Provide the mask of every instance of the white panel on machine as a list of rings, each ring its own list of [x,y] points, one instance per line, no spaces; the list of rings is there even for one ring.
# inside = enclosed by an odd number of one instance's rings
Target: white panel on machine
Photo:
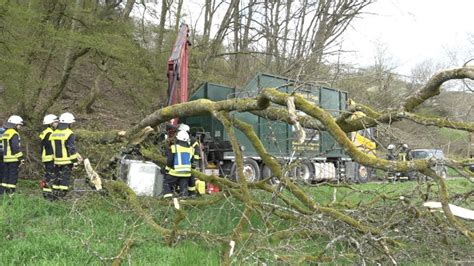
[[[135,193],[139,196],[157,196],[161,194],[162,190],[163,176],[160,171],[160,167],[153,163],[144,161],[123,159],[121,162],[121,171],[120,176]]]

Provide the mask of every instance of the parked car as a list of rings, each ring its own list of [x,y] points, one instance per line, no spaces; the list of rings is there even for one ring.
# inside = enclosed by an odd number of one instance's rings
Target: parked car
[[[447,168],[445,165],[445,158],[444,154],[442,150],[434,149],[415,149],[410,151],[410,155],[414,160],[419,159],[428,159],[432,158],[436,159],[436,161],[435,172],[443,178],[447,178]]]

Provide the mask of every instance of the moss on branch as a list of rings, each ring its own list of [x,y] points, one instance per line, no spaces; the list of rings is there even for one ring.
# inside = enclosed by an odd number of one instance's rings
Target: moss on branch
[[[205,99],[201,99],[184,103],[169,106],[158,110],[141,120],[138,124],[127,131],[126,136],[129,140],[143,128],[148,126],[153,127],[177,117],[192,116],[204,114],[212,114],[212,112],[221,111],[239,111],[239,112],[255,110],[264,110],[270,105],[267,99],[260,97],[255,98],[247,98],[243,99],[239,98],[226,100],[215,102]]]
[[[340,144],[349,155],[356,161],[361,164],[375,168],[387,170],[393,170],[403,172],[407,172],[411,170],[418,170],[427,169],[429,166],[428,162],[424,160],[416,160],[408,162],[396,162],[383,159],[370,157],[358,149],[351,140],[347,137],[346,132],[342,130],[330,114],[319,107],[309,102],[301,96],[295,95],[295,102],[296,108],[317,119],[326,125],[327,131],[332,135],[336,142]],[[264,89],[261,94],[267,98],[272,102],[282,105],[286,105],[286,99],[289,95],[278,91],[274,89]]]
[[[426,84],[412,95],[407,98],[401,105],[400,109],[409,112],[413,110],[426,100],[432,97],[440,94],[440,88],[443,83],[449,80],[458,79],[469,79],[474,80],[474,67],[470,66],[465,66],[465,67],[446,70],[441,71],[436,73]]]

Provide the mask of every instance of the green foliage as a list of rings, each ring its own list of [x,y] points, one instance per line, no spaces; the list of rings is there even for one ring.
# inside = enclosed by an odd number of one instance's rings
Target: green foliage
[[[23,2],[0,1],[0,56],[0,84],[5,90],[2,95],[2,112],[14,110],[25,111],[24,106],[31,105],[34,109],[46,98],[51,97],[50,93],[62,78],[64,67],[68,53],[83,49],[88,49],[86,56],[79,59],[72,71],[72,75],[66,81],[71,90],[84,97],[88,92],[87,87],[91,87],[98,72],[106,71],[101,83],[102,91],[106,88],[117,90],[120,95],[126,95],[133,100],[133,107],[146,113],[150,112],[158,97],[166,88],[165,76],[166,58],[149,48],[150,44],[143,41],[139,27],[129,19],[123,19],[117,11],[110,12],[106,7],[87,0],[85,6],[77,12],[73,1],[37,1]],[[63,109],[64,101],[58,101],[50,110]],[[106,69],[97,69],[103,63],[108,61]],[[72,28],[72,22],[76,21],[76,28]],[[68,104],[68,109],[76,107]],[[30,114],[21,114],[28,118]]]
[[[106,195],[90,194],[82,196],[76,195],[66,202],[48,202],[42,198],[36,182],[22,181],[19,185],[19,193],[12,198],[4,197],[0,199],[0,238],[2,245],[0,252],[0,264],[5,265],[17,264],[54,265],[90,265],[110,264],[128,238],[132,238],[133,242],[128,256],[124,257],[124,262],[138,265],[153,264],[180,265],[219,265],[221,253],[228,249],[226,245],[218,245],[214,242],[191,238],[179,240],[176,245],[166,246],[164,240],[128,206],[125,200]],[[253,214],[249,219],[251,230],[255,234],[269,233],[269,237],[276,228],[285,229],[289,235],[281,239],[277,235],[267,238],[254,237],[249,241],[245,241],[245,246],[237,246],[236,262],[245,257],[247,263],[258,261],[272,264],[276,262],[275,254],[293,256],[297,257],[300,251],[316,255],[324,251],[329,239],[323,234],[315,231],[316,235],[300,238],[297,231],[290,231],[299,227],[299,220],[289,221],[270,216],[268,221],[273,223],[274,229],[266,228],[261,218]],[[382,193],[392,198],[380,206],[382,211],[389,215],[392,208],[399,204],[398,198],[403,195],[411,201],[414,206],[420,206],[422,201],[409,196],[418,188],[415,182],[391,184],[366,184],[353,186],[361,192],[346,188],[337,188],[337,201],[332,203],[334,188],[327,186],[305,188],[321,206],[331,205],[337,208],[340,204],[345,203],[363,206]],[[180,226],[185,229],[206,232],[216,235],[228,234],[232,231],[242,213],[244,206],[237,200],[230,198],[212,205],[196,206],[182,206],[187,214]],[[413,242],[408,242],[402,252],[411,256],[401,263],[418,262],[422,264],[440,262],[436,256],[443,250],[432,250],[433,243],[425,243],[424,236],[430,234],[430,229],[421,226],[416,235],[412,235]],[[165,205],[152,198],[141,198],[142,207],[152,214],[156,223],[171,229],[176,212],[171,205]],[[469,192],[472,187],[466,180],[449,180],[448,185],[451,194],[456,200],[452,203],[473,208],[472,204],[461,200],[464,193]],[[457,259],[469,257],[468,244],[464,238],[457,236],[448,243],[457,247]],[[335,263],[357,263],[357,255],[348,253],[337,258]],[[335,245],[335,249],[342,254],[352,245],[341,242]],[[254,196],[256,200],[269,202],[268,195],[256,192]],[[423,183],[418,186],[424,192],[431,183]],[[436,200],[436,186],[431,186],[432,196]],[[292,246],[292,253],[287,253],[287,246]],[[402,223],[396,230],[403,230],[404,226]],[[216,196],[206,195],[207,200]],[[438,219],[442,219],[443,215],[437,214]]]
[[[466,140],[469,134],[469,133],[464,131],[446,128],[441,128],[440,130],[440,134],[444,137],[452,141],[455,141]]]
[[[218,265],[218,251],[190,242],[183,242],[173,247],[165,246],[158,235],[148,227],[135,215],[131,215],[125,206],[114,206],[113,203],[99,196],[92,195],[86,198],[79,199],[75,204],[60,202],[49,202],[42,199],[40,195],[32,196],[18,194],[12,199],[6,197],[0,200],[0,237],[2,245],[0,252],[0,264],[5,265],[31,264],[40,265],[100,265],[104,263],[111,263],[113,259],[120,251],[126,238],[132,237],[134,241],[129,257],[125,257],[124,262],[130,261],[139,265],[148,264],[189,265],[197,263],[203,265]],[[117,212],[116,207],[123,208]]]

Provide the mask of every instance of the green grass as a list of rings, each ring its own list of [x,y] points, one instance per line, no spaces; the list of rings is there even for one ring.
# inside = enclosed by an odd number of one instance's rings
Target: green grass
[[[467,137],[469,133],[465,132],[465,131],[447,128],[442,128],[438,130],[443,137],[452,141],[463,140],[467,140]]]
[[[180,242],[176,246],[170,247],[163,244],[159,236],[134,215],[124,210],[117,212],[117,208],[103,198],[95,196],[75,202],[50,202],[43,200],[40,195],[17,194],[11,199],[5,196],[0,204],[0,265],[82,265],[87,264],[98,265],[111,262],[110,258],[115,257],[120,251],[125,240],[133,234],[134,243],[129,256],[125,261],[129,260],[138,265],[150,264],[171,265],[216,265],[219,261],[219,255],[217,251],[189,241]],[[23,181],[20,185],[29,186]]]
[[[182,239],[173,246],[167,246],[161,237],[121,200],[95,194],[62,202],[50,202],[43,199],[36,182],[22,180],[19,184],[19,193],[12,198],[4,197],[0,200],[0,265],[95,265],[110,264],[112,260],[120,251],[126,239],[132,238],[134,242],[128,256],[124,258],[124,263],[130,262],[136,265],[218,265],[224,249],[223,245],[201,240]],[[194,207],[186,206],[187,217],[181,224],[182,228],[215,234],[229,234],[238,222],[244,206],[235,200],[226,200],[211,206]],[[337,188],[337,203],[365,204],[378,194],[383,193],[396,198],[402,195],[416,202],[421,201],[412,195],[425,190],[428,183],[404,182],[406,183],[386,183],[353,185],[357,189],[365,192],[361,193],[347,188]],[[153,215],[156,222],[170,229],[176,212],[171,207],[159,205],[155,199],[143,199],[143,207]],[[303,188],[322,206],[333,204],[334,188],[327,186]],[[299,239],[284,239],[292,245],[316,254],[322,250],[329,240],[324,237],[312,237],[309,243],[303,242]],[[473,185],[464,179],[448,180],[450,195],[460,194],[473,190]],[[253,232],[266,230],[261,219],[253,214],[249,219]],[[299,221],[274,220],[274,225],[278,228],[291,228]],[[258,254],[259,260],[271,262],[275,259],[273,253],[265,250]],[[282,243],[271,240],[248,244],[258,247],[264,246],[277,247]],[[270,195],[255,193],[255,198],[268,201]],[[356,262],[349,258],[342,257],[337,261],[343,264]],[[436,195],[437,187],[434,183],[431,187],[433,200],[437,200]],[[463,200],[454,204],[474,207],[469,201]],[[432,262],[423,257],[415,257],[409,261]],[[456,243],[465,247],[467,243],[461,237]],[[338,244],[336,249],[344,249],[343,245]],[[254,259],[247,262],[254,263]]]

